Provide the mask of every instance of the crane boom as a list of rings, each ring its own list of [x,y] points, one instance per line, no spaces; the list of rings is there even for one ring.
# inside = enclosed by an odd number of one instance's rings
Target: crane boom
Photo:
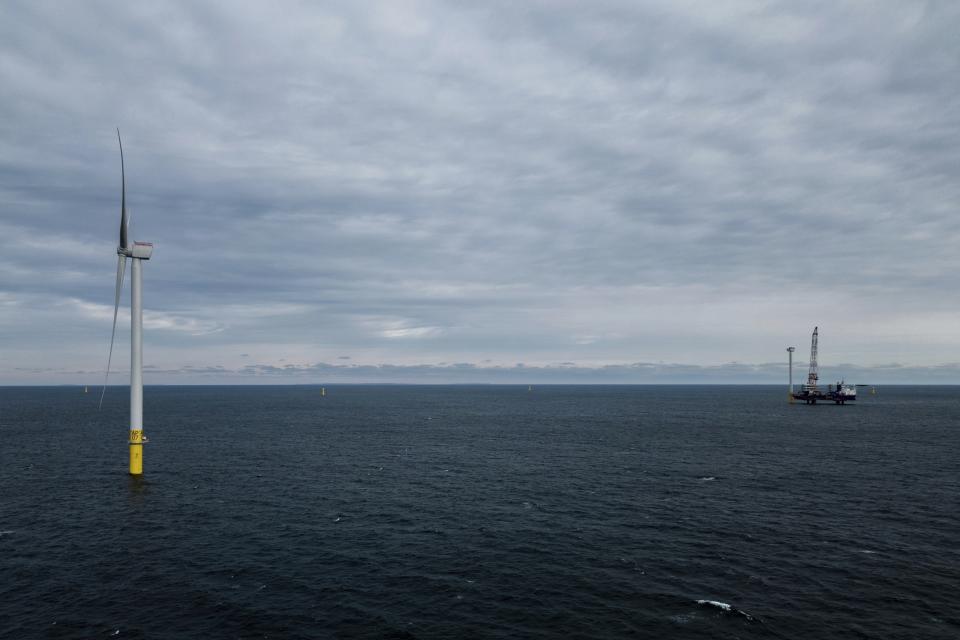
[[[818,365],[817,361],[818,339],[818,327],[815,327],[812,336],[808,378],[806,388],[810,390],[816,390],[818,378]]]

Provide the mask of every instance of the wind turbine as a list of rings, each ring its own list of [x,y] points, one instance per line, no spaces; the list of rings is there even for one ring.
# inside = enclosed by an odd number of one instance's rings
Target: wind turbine
[[[122,194],[121,199],[121,215],[115,295],[115,302],[110,347],[104,384],[100,402],[101,408],[109,373],[116,328],[117,316],[127,258],[131,258],[131,354],[129,456],[129,474],[138,476],[143,474],[142,445],[146,440],[143,436],[142,409],[143,388],[142,381],[142,274],[141,261],[150,259],[153,249],[152,243],[136,242],[130,243],[128,236],[129,219],[125,202],[125,175],[122,146],[119,130],[117,130],[121,159]]]

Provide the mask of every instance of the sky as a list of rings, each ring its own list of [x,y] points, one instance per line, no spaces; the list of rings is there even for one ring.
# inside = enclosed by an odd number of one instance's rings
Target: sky
[[[822,379],[866,383],[960,383],[960,3],[949,1],[593,2],[41,2],[5,2],[0,30],[0,384],[100,384],[104,375],[112,321],[120,193],[117,126],[123,135],[132,238],[156,245],[144,269],[146,384],[398,382],[780,383],[786,380],[786,346],[796,346],[795,379],[804,377],[811,330],[819,325]],[[111,383],[122,384],[129,371],[129,277],[121,309]]]

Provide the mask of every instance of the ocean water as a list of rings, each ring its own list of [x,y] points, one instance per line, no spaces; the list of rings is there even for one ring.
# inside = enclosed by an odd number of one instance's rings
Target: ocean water
[[[97,412],[97,393],[74,388],[0,388],[0,637],[7,638],[929,638],[960,638],[960,387],[886,387],[848,407],[789,405],[782,387],[701,386],[356,386],[314,387],[148,387],[145,392],[145,477],[127,476],[127,390],[110,388],[102,411]]]

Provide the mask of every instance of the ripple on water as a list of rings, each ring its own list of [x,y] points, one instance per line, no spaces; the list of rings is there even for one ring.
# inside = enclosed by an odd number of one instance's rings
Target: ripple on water
[[[145,483],[126,483],[122,397],[98,414],[68,389],[0,389],[3,505],[0,523],[0,573],[13,579],[0,582],[0,635],[64,637],[232,637],[607,637],[841,638],[892,634],[936,639],[960,637],[951,594],[956,583],[958,518],[954,508],[959,459],[943,452],[960,450],[960,390],[902,391],[904,399],[926,398],[904,410],[888,390],[883,407],[865,402],[846,411],[787,410],[778,390],[742,387],[734,394],[712,387],[538,387],[535,399],[510,387],[343,387],[318,401],[311,388],[148,388],[145,397],[153,420]]]

